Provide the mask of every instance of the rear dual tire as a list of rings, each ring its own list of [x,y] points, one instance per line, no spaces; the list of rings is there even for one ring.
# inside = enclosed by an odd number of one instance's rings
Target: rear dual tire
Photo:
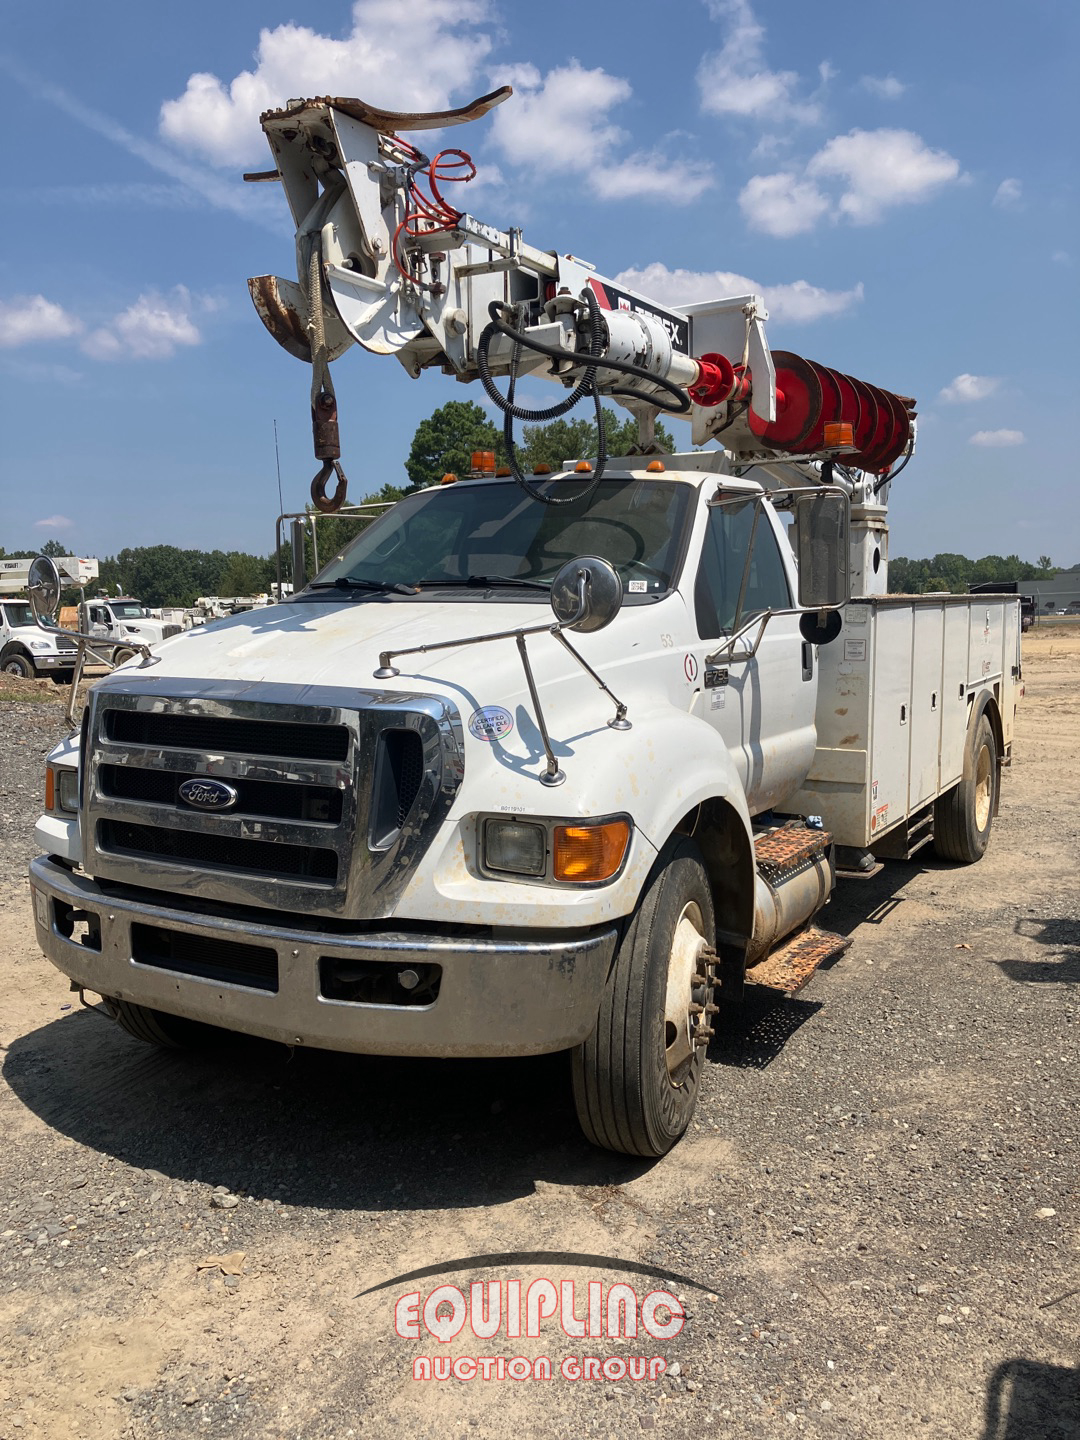
[[[975,863],[982,857],[988,847],[998,796],[999,760],[996,736],[988,714],[983,710],[972,724],[965,752],[962,780],[936,802],[934,822],[934,849],[939,858],[961,864]]]

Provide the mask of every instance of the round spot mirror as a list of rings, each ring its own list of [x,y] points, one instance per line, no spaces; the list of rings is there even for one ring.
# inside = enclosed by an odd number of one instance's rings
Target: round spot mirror
[[[59,573],[53,558],[42,555],[34,559],[29,568],[27,586],[30,602],[36,617],[54,622],[58,612],[61,586]]]
[[[610,562],[598,556],[583,556],[569,562],[558,571],[552,582],[550,595],[551,605],[556,617],[565,628],[584,633],[597,631],[607,626],[619,611],[623,600],[623,587],[621,579]]]

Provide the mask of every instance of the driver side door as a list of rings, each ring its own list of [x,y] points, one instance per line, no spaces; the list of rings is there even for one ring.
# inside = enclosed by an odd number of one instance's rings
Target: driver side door
[[[751,815],[778,806],[801,786],[815,751],[816,666],[814,648],[802,639],[792,585],[794,577],[783,555],[788,548],[773,509],[759,496],[732,495],[710,505],[694,591],[695,618],[706,656],[716,651],[733,632],[757,615],[765,627],[753,626],[729,654],[702,666],[704,717],[720,732],[742,778]]]

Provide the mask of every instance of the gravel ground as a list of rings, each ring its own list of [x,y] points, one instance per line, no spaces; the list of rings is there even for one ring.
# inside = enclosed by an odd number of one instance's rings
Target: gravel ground
[[[1078,644],[1053,633],[1028,644],[1027,693],[990,852],[974,870],[908,862],[842,888],[824,919],[855,943],[792,1002],[753,997],[737,1027],[714,1042],[696,1126],[668,1158],[652,1166],[592,1152],[578,1137],[567,1095],[566,1060],[439,1064],[343,1057],[242,1042],[220,1053],[176,1055],[147,1050],[79,1003],[34,947],[23,876],[39,801],[41,756],[63,724],[52,707],[0,704],[0,956],[5,983],[0,1171],[0,1437],[146,1437],[553,1436],[705,1433],[744,1440],[792,1435],[979,1440],[1074,1440],[1080,1432],[1077,1373],[1080,1296],[1077,1256],[1077,1033],[1080,954]],[[673,1341],[574,1342],[551,1319],[537,1341],[454,1339],[452,1355],[550,1355],[554,1381],[413,1382],[412,1359],[441,1347],[395,1334],[393,1301],[408,1290],[512,1277],[665,1283],[600,1265],[584,1271],[535,1252],[616,1257],[677,1276],[689,1321]],[[660,1380],[569,1383],[558,1377],[564,1355],[664,1354],[670,1369]],[[471,1256],[448,1275],[405,1282],[404,1271]],[[499,1270],[475,1257],[518,1251],[516,1264]]]

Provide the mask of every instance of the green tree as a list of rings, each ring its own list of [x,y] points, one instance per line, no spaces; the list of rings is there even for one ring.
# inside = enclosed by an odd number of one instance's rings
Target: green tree
[[[523,443],[517,447],[518,466],[527,471],[542,463],[558,469],[566,460],[597,456],[599,447],[598,431],[595,419],[584,416],[571,420],[559,419],[543,424],[523,426]],[[608,456],[626,456],[637,447],[638,431],[637,419],[632,415],[619,416],[604,406],[605,442]],[[659,419],[656,425],[656,443],[660,450],[669,453],[675,448],[672,436]]]
[[[405,466],[412,490],[439,483],[443,474],[450,471],[462,477],[470,473],[472,452],[476,450],[493,450],[501,461],[505,458],[501,434],[483,409],[477,403],[452,401],[440,407],[417,427]]]

